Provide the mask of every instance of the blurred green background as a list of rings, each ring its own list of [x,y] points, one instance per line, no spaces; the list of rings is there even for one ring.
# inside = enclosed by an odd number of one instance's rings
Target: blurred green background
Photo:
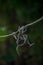
[[[43,4],[42,0],[0,0],[0,36],[3,35],[5,35],[13,32],[17,30],[19,26],[22,26],[30,23],[36,20],[42,16],[43,16]],[[29,48],[30,52],[29,50],[28,52],[29,53],[25,54],[31,58],[26,58],[28,59],[24,58],[26,59],[26,63],[28,63],[25,65],[43,65],[43,20],[29,27],[29,29],[27,29],[27,35],[29,36],[31,43],[35,43],[35,45],[31,48]],[[16,42],[14,38],[12,37],[14,36],[9,36],[11,37],[1,38],[0,37],[0,65],[2,64],[5,65],[7,64],[5,64],[6,62],[15,61],[15,65],[20,65],[17,63],[20,63],[18,59],[20,58],[18,57],[22,58],[21,57],[22,52],[21,51],[23,50],[19,49],[19,56],[17,55],[16,48]],[[28,55],[30,54],[32,57],[32,58]],[[6,45],[7,48],[5,48]],[[23,60],[22,64],[24,62]]]

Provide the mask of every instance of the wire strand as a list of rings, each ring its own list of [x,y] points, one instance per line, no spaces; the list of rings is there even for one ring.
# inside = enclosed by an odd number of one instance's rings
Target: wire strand
[[[26,27],[30,26],[42,20],[43,20],[43,15],[42,17],[35,21],[31,23],[21,27],[20,29],[15,32],[12,33],[7,35],[3,35],[1,36],[0,34],[0,38],[8,37],[13,35],[17,33],[22,29]]]

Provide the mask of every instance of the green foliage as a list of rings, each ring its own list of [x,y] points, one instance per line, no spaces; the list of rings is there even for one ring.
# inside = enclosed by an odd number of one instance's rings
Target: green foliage
[[[6,35],[7,33],[6,29],[5,31],[4,28],[3,28],[1,29],[0,30],[0,36]],[[6,38],[0,38],[0,42],[1,40],[2,42],[6,40]]]

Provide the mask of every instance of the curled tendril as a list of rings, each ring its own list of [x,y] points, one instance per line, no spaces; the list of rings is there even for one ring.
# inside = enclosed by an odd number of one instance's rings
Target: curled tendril
[[[27,42],[28,45],[31,47],[31,46],[33,46],[33,44],[30,44],[30,42],[28,41],[28,35],[27,34],[24,34],[25,31],[26,31],[26,29],[24,29],[24,27],[22,27],[20,28],[20,26],[19,26],[18,30],[19,30],[19,33],[14,35],[14,37],[16,39],[17,47],[16,47],[17,54],[19,55],[18,48],[21,47]],[[22,42],[22,44],[20,44]],[[20,30],[19,30],[20,29]],[[20,41],[21,41],[21,42]],[[23,41],[23,42],[22,41]]]

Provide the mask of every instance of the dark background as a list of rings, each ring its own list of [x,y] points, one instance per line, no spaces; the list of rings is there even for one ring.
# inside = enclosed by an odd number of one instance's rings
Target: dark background
[[[22,51],[23,50],[19,49],[19,56],[17,55],[16,48],[16,42],[14,38],[13,37],[13,36],[8,37],[4,38],[0,38],[0,65],[11,65],[11,61],[12,63],[12,65],[13,65],[14,62],[14,65],[26,65],[24,64],[29,65],[43,65],[43,20],[31,26],[27,29],[27,32],[26,32],[29,37],[29,38],[31,42],[31,43],[35,43],[35,45],[33,47],[26,49],[28,50],[29,49],[30,51],[29,50],[27,54],[27,52],[24,54],[23,55],[22,53]],[[5,35],[13,32],[17,30],[19,26],[22,26],[30,23],[34,21],[43,16],[43,4],[42,0],[0,0],[0,35]],[[26,54],[26,57],[25,59],[25,55]],[[25,48],[24,51],[26,50]],[[28,59],[27,57],[28,55]],[[22,57],[21,55],[22,54]]]

